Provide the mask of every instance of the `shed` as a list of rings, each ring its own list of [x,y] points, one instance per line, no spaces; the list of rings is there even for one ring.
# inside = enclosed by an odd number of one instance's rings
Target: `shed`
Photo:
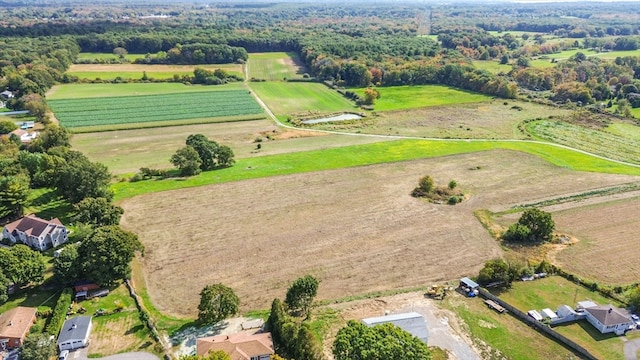
[[[526,313],[534,319],[534,320],[538,321],[542,321],[543,319],[542,315],[536,310],[531,310]]]
[[[66,320],[61,330],[58,338],[57,345],[60,351],[67,350],[73,350],[85,347],[89,344],[89,338],[92,327],[92,320],[91,316],[80,316]]]
[[[421,314],[414,312],[396,314],[362,319],[362,322],[366,325],[370,327],[381,324],[388,323],[394,324],[418,338],[425,343],[427,343],[428,337],[428,333],[427,322]]]
[[[467,277],[463,277],[465,278],[460,279],[460,285],[458,285],[462,288],[469,288],[470,290],[474,290],[479,288],[479,284],[472,280]]]
[[[590,300],[585,300],[587,301],[582,301],[578,302],[577,307],[577,309],[585,309],[599,306],[594,302]]]
[[[557,314],[560,318],[568,317],[569,316],[574,316],[578,314],[569,306],[567,305],[560,305],[562,306],[558,307]]]
[[[546,309],[542,309],[542,316],[545,318],[554,319],[558,318],[558,315],[552,310],[548,308],[544,308]]]

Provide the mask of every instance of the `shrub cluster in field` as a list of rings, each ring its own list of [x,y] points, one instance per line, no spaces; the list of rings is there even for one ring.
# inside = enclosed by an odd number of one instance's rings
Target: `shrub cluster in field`
[[[436,187],[432,178],[428,174],[420,179],[418,187],[413,190],[411,194],[414,197],[421,197],[429,199],[431,202],[440,203],[446,202],[447,204],[454,205],[463,201],[464,199],[464,195],[461,191],[457,190],[457,183],[455,180],[451,180],[446,187],[442,186]]]

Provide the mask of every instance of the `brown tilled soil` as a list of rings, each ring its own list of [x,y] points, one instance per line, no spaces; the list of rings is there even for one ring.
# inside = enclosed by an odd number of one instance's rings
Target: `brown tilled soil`
[[[474,210],[484,208],[495,211],[508,206],[635,180],[629,176],[574,172],[552,166],[536,157],[512,151],[490,151],[456,156],[251,180],[144,195],[123,201],[125,210],[122,225],[138,234],[147,249],[143,263],[147,286],[153,302],[165,313],[181,316],[195,316],[200,291],[205,285],[219,282],[233,288],[240,297],[242,310],[268,308],[273,298],[284,297],[287,287],[298,277],[311,273],[321,280],[318,299],[333,299],[370,292],[430,285],[436,282],[475,274],[486,260],[501,255],[501,250],[473,215]],[[433,204],[410,196],[411,191],[424,174],[430,174],[437,184],[446,184],[453,178],[468,195],[468,200],[455,206]]]

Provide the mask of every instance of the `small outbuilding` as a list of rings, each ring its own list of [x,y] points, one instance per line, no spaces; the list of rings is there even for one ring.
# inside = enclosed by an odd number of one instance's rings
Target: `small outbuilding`
[[[529,310],[527,314],[535,320],[538,321],[542,321],[543,319],[542,315],[536,310]]]
[[[60,351],[67,350],[73,350],[85,347],[89,345],[89,339],[92,327],[92,320],[91,316],[80,316],[66,320],[61,330],[58,338],[57,345]]]
[[[380,324],[389,323],[396,325],[419,339],[425,343],[427,343],[428,337],[428,333],[427,322],[421,314],[414,312],[410,312],[408,313],[403,313],[363,319],[362,322],[366,325],[370,327]]]
[[[467,288],[471,291],[478,289],[481,286],[474,281],[467,277],[463,277],[465,278],[460,279],[460,284],[459,286],[464,289]]]
[[[548,318],[552,320],[557,319],[558,317],[558,315],[552,310],[548,308],[544,308],[546,309],[542,309],[541,313],[544,318]]]

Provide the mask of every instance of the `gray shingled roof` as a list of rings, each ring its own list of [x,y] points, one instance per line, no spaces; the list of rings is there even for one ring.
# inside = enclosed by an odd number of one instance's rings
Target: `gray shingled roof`
[[[82,340],[86,338],[89,328],[91,321],[91,316],[80,316],[66,320],[60,332],[57,343],[58,345],[62,343],[68,342],[70,340]]]
[[[428,329],[426,321],[421,314],[414,312],[409,313],[395,314],[385,316],[361,319],[363,323],[369,326],[373,326],[385,323],[391,323],[401,328],[426,343],[428,338]]]
[[[632,322],[631,321],[628,314],[625,310],[614,307],[611,305],[602,305],[600,306],[587,308],[584,310],[590,313],[601,323],[606,326],[628,323]]]

